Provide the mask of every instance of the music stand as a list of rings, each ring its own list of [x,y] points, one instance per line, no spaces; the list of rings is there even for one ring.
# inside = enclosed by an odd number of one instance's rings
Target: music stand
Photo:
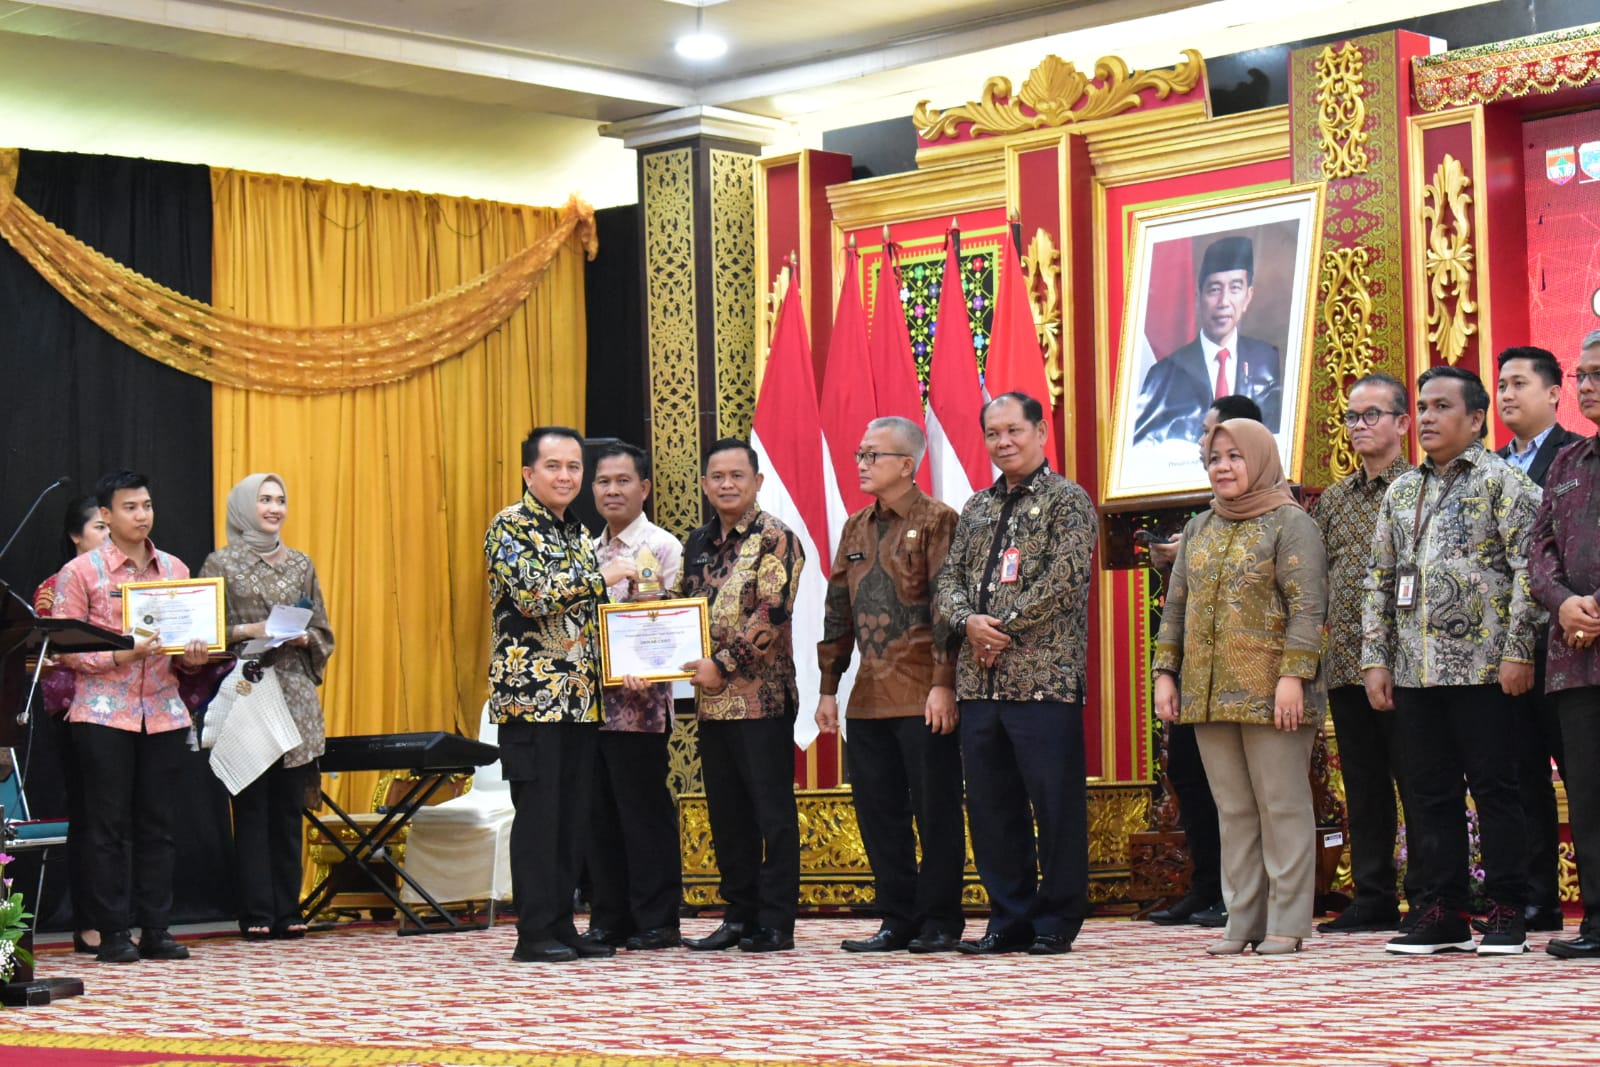
[[[132,649],[133,638],[76,619],[41,617],[4,580],[0,578],[0,662],[21,650],[35,654],[38,660],[21,701],[17,701],[21,672],[0,671],[0,708],[6,716],[15,708],[15,723],[27,724],[46,658],[53,651],[71,653]],[[33,967],[19,963],[14,980],[0,987],[0,1003],[15,1006],[42,1004],[83,993],[81,979],[37,979]],[[32,951],[31,931],[19,944]],[[5,844],[0,830],[0,848]]]

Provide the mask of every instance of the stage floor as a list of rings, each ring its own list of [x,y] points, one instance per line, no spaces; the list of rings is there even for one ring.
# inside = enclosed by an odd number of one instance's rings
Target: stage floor
[[[800,923],[796,952],[773,954],[650,952],[561,965],[513,964],[514,930],[402,938],[377,928],[337,930],[296,942],[246,943],[227,936],[195,939],[190,962],[110,966],[53,947],[43,950],[41,974],[82,977],[88,995],[46,1007],[0,1009],[0,1064],[118,1067],[125,1064],[246,1063],[399,1067],[403,1065],[613,1067],[728,1067],[733,1064],[928,1065],[943,1067],[1176,1064],[1569,1065],[1600,1062],[1593,1008],[1600,1000],[1600,964],[1557,960],[1542,952],[1548,934],[1534,938],[1535,952],[1519,957],[1390,958],[1377,934],[1316,937],[1299,956],[1210,958],[1201,951],[1214,932],[1111,919],[1088,923],[1070,956],[851,955],[837,950],[840,938],[871,934],[870,921],[815,919]],[[703,935],[715,922],[686,921],[686,932]]]

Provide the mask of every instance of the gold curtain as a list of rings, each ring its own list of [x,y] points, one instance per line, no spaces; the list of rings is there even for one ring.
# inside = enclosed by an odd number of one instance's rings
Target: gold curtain
[[[526,244],[509,247],[474,273],[455,278],[415,301],[329,323],[274,324],[191,299],[155,283],[61,231],[14,197],[19,155],[16,149],[0,149],[0,235],[76,308],[129,347],[177,369],[215,383],[288,394],[313,394],[397,381],[455,355],[486,336],[523,305],[556,255],[575,236],[593,257],[596,246],[592,208],[576,198],[570,200],[554,225],[530,236]]]
[[[285,540],[310,554],[319,572],[337,642],[322,695],[331,735],[460,728],[475,736],[486,687],[488,612],[481,539],[493,514],[521,494],[519,444],[534,424],[583,425],[585,392],[584,256],[570,239],[554,257],[541,283],[501,327],[457,357],[424,368],[402,381],[328,394],[293,396],[214,386],[214,470],[218,544],[224,537],[221,503],[236,480],[253,471],[276,471],[286,479],[289,504]],[[481,274],[563,226],[559,211],[227,171],[214,171],[213,302],[231,315],[278,325],[327,326],[384,316]],[[375,780],[369,775],[345,775],[330,794],[365,811]]]

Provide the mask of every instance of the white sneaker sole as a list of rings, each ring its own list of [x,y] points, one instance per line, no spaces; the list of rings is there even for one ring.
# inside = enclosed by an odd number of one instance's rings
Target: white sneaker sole
[[[1509,945],[1491,945],[1483,943],[1479,944],[1476,951],[1478,955],[1519,955],[1530,951],[1529,943],[1525,940],[1519,944]]]
[[[1464,941],[1445,943],[1405,945],[1390,943],[1385,946],[1386,952],[1395,954],[1418,955],[1424,955],[1455,951],[1472,952],[1478,947],[1470,938]]]

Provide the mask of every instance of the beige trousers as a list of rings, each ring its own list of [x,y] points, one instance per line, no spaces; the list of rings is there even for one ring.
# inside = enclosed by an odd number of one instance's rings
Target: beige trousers
[[[1195,725],[1195,735],[1218,812],[1221,847],[1223,898],[1228,910],[1227,938],[1252,942],[1269,934],[1294,938],[1311,936],[1315,888],[1315,817],[1308,774],[1316,727],[1306,726],[1291,733],[1265,725],[1209,723]]]

